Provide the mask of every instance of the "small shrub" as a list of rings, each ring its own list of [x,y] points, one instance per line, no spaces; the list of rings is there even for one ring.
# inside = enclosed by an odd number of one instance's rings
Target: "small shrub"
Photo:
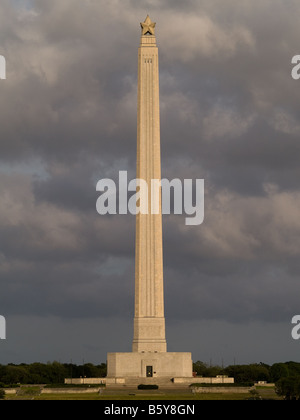
[[[155,390],[159,388],[158,385],[154,385],[150,384],[146,385],[144,384],[140,384],[138,387],[139,390],[152,390],[156,389]]]
[[[0,389],[0,400],[6,399],[5,398],[5,391],[2,389]]]
[[[27,387],[22,387],[21,390],[20,394],[23,395],[31,396],[38,395],[40,392],[40,387],[36,386],[31,386]]]

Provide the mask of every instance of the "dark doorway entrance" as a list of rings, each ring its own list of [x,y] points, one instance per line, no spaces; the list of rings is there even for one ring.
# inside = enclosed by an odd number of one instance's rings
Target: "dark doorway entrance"
[[[153,366],[146,366],[146,377],[153,377]]]

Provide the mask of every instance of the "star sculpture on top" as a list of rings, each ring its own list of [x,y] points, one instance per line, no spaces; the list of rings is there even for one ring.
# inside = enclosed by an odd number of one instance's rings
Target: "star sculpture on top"
[[[141,23],[142,30],[142,34],[143,36],[148,34],[153,35],[155,35],[155,29],[156,23],[152,22],[148,14],[147,17],[144,23]]]

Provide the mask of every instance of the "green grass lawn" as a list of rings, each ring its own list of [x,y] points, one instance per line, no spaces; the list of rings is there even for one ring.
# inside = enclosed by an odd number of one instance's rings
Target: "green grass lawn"
[[[131,395],[126,392],[121,393],[117,391],[114,393],[107,395],[96,393],[81,394],[73,393],[39,394],[39,389],[35,387],[29,387],[23,389],[22,395],[7,395],[5,399],[10,400],[81,400],[117,401],[150,401],[157,400],[161,401],[166,400],[182,401],[217,400],[229,400],[234,401],[251,399],[251,394],[247,392],[241,394],[229,393],[220,394],[220,393],[193,394],[185,391],[176,392],[168,391],[159,391],[155,390],[151,391],[144,391],[144,393],[138,393],[133,390]],[[277,396],[273,387],[257,387],[257,392],[262,399],[280,400],[281,398]]]
[[[278,396],[275,391],[275,387],[267,387],[259,386],[255,388],[259,394],[263,399],[282,400],[283,398]]]
[[[118,395],[102,396],[98,394],[94,394],[46,394],[38,395],[34,397],[30,395],[30,399],[39,400],[86,400],[119,401],[134,401],[141,400],[145,401],[158,400],[190,401],[205,400],[245,400],[250,397],[248,393],[242,394],[199,394],[195,395],[191,394],[178,394],[174,395],[170,394],[160,395]],[[15,400],[20,398],[16,397],[8,397],[5,399]]]

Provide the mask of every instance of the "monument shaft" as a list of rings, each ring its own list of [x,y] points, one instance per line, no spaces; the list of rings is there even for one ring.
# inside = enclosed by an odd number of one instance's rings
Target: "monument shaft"
[[[139,51],[138,66],[138,110],[137,133],[137,178],[146,181],[148,186],[148,214],[138,214],[136,218],[136,260],[135,283],[135,308],[133,352],[166,352],[163,279],[162,215],[161,210],[161,196],[160,198],[158,214],[151,214],[151,180],[161,180],[160,122],[159,99],[159,73],[158,50],[154,34],[142,34]]]
[[[138,119],[137,142],[137,178],[148,184],[148,213],[142,212],[136,216],[136,254],[134,335],[131,353],[107,353],[107,385],[117,386],[121,384],[125,385],[140,384],[141,379],[148,384],[160,377],[168,387],[174,378],[186,378],[189,383],[192,379],[192,362],[191,353],[181,353],[167,352],[165,333],[164,302],[163,270],[162,222],[161,199],[161,193],[151,209],[151,180],[161,180],[160,131],[159,92],[159,75],[158,52],[155,35],[155,24],[148,15],[145,22],[141,23],[142,29],[141,43],[139,50],[138,83]],[[142,192],[141,201],[145,198]]]

